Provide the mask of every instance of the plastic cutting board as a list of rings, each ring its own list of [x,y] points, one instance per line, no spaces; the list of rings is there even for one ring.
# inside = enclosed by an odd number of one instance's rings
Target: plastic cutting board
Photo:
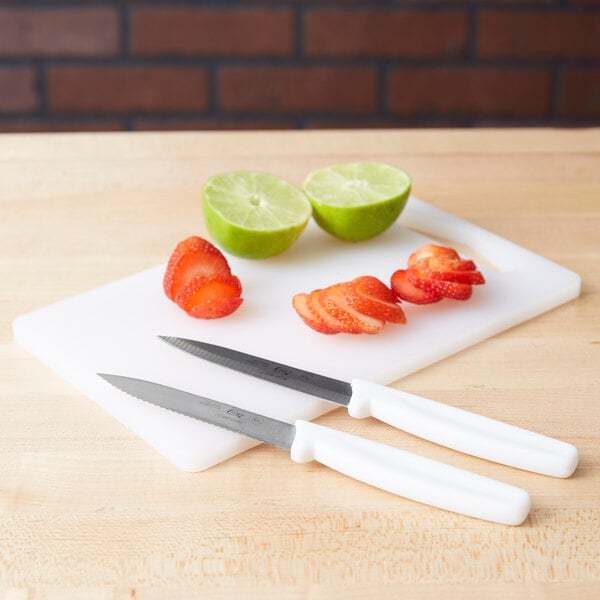
[[[355,244],[342,242],[321,231],[312,221],[297,243],[284,254],[260,262],[228,257],[233,273],[239,276],[244,288],[244,303],[231,317],[207,322],[192,319],[166,298],[162,290],[163,264],[16,318],[13,325],[14,337],[19,344],[118,419],[179,468],[190,471],[201,471],[258,443],[247,438],[139,401],[110,386],[95,374],[104,372],[148,379],[291,422],[299,418],[310,420],[336,407],[331,403],[214,365],[168,346],[155,336],[164,335],[200,339],[345,380],[359,377],[386,384],[579,296],[581,280],[577,274],[485,230],[411,197],[399,220],[379,238]],[[304,292],[370,273],[387,283],[392,272],[406,265],[409,254],[424,243],[441,239],[476,261],[486,280],[486,285],[476,287],[469,302],[445,300],[429,306],[403,305],[409,322],[404,326],[389,324],[378,335],[320,335],[303,324],[290,306],[293,293]]]

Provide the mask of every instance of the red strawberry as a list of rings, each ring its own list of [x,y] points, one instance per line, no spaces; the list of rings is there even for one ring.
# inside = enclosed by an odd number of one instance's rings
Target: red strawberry
[[[340,332],[325,325],[324,322],[317,317],[309,303],[310,295],[303,293],[299,293],[293,296],[292,301],[293,306],[297,313],[304,322],[306,324],[317,332],[329,335],[338,333]]]
[[[402,324],[406,323],[406,318],[404,313],[398,302],[396,295],[382,282],[374,277],[368,276],[363,276],[345,284],[347,287],[347,304],[358,312],[376,319]]]
[[[241,304],[243,300],[241,296],[242,289],[239,279],[232,275],[225,275],[217,273],[208,276],[197,275],[185,284],[181,288],[175,299],[177,304],[191,316],[196,318],[211,319],[224,317],[234,312]]]
[[[323,289],[317,289],[310,293],[308,303],[316,316],[316,318],[322,322],[324,326],[339,333],[360,333],[359,328],[353,328],[347,324],[332,315],[325,307],[323,303],[325,299]]]
[[[407,271],[401,269],[394,272],[391,277],[391,288],[402,300],[416,304],[428,304],[437,302],[442,299],[442,294],[434,290],[425,290],[415,286],[407,277]]]
[[[477,285],[485,283],[485,279],[472,260],[461,259],[459,255],[454,249],[432,244],[428,244],[420,248],[409,257],[407,278],[415,285],[424,289],[423,285],[419,285],[419,281],[443,281],[466,285]],[[453,297],[460,296],[461,298],[467,294],[466,290],[449,286],[441,286]]]
[[[206,276],[215,274],[230,275],[231,273],[227,260],[221,252],[212,244],[206,240],[197,236],[192,236],[179,243],[173,252],[169,260],[163,281],[164,291],[171,300],[175,300],[179,292],[184,285],[196,276]]]
[[[358,293],[362,294],[369,297],[393,304],[397,303],[398,299],[393,291],[380,280],[373,276],[361,276],[354,279],[353,282]]]
[[[453,282],[419,277],[414,268],[409,268],[405,274],[409,282],[427,294],[439,294],[443,297],[458,300],[466,300],[470,298],[472,294],[472,286],[468,284],[464,284]]]
[[[418,249],[410,255],[407,265],[411,266],[420,261],[433,258],[440,259],[444,259],[447,261],[456,260],[460,260],[460,256],[454,249],[434,244],[426,244]]]
[[[476,270],[460,271],[456,270],[442,271],[433,271],[422,269],[420,264],[414,267],[409,267],[408,270],[414,272],[415,276],[424,279],[453,282],[461,284],[476,285],[484,284],[485,280],[481,272]]]
[[[340,283],[328,287],[321,291],[320,296],[320,301],[329,314],[343,323],[346,327],[350,329],[349,333],[360,333],[375,334],[382,330],[385,321],[362,314],[349,305],[348,300],[349,292],[347,283]]]

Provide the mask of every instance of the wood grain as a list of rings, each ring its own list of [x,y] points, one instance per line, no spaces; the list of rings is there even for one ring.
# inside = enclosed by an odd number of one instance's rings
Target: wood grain
[[[600,130],[456,130],[0,135],[0,434],[0,589],[6,599],[243,598],[439,598],[596,598],[600,593],[600,423],[597,410],[600,385],[600,269],[599,265]],[[205,234],[198,199],[203,179],[217,172],[239,168],[266,169],[299,184],[308,171],[327,164],[356,159],[388,160],[403,167],[413,175],[416,196],[577,271],[583,277],[582,297],[395,383],[397,387],[558,437],[579,446],[581,463],[572,479],[558,480],[504,467],[438,447],[372,420],[354,421],[338,410],[318,421],[526,488],[533,498],[533,511],[523,526],[510,528],[435,510],[370,488],[315,464],[293,464],[285,453],[262,445],[200,474],[180,473],[126,429],[13,343],[10,323],[17,315],[162,262],[178,240],[192,233]]]

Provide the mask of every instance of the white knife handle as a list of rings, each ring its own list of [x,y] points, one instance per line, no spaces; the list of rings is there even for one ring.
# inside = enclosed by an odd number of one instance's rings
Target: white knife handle
[[[465,453],[499,463],[546,475],[565,478],[573,474],[578,462],[578,452],[574,445],[461,409],[360,379],[353,379],[352,384],[352,396],[348,405],[348,411],[351,416],[358,418],[370,416],[416,436]]]
[[[519,525],[527,518],[531,504],[527,491],[383,444],[375,442],[299,419],[295,424],[296,433],[291,449],[291,459],[300,463],[314,460],[353,478],[403,497],[436,507],[477,518],[508,525]]]

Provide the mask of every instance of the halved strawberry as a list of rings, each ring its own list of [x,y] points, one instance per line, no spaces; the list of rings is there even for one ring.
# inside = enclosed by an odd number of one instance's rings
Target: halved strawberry
[[[346,300],[348,305],[360,313],[371,317],[377,319],[394,323],[402,324],[406,323],[406,317],[398,302],[398,299],[394,292],[379,280],[374,277],[368,276],[361,276],[345,284],[347,295]]]
[[[171,300],[175,300],[179,292],[184,285],[196,276],[206,276],[216,274],[231,275],[229,264],[223,254],[212,244],[206,240],[197,236],[192,236],[179,243],[171,255],[166,270],[163,281],[164,291]]]
[[[472,286],[468,284],[464,284],[453,282],[419,277],[413,268],[409,268],[406,272],[407,281],[427,294],[439,294],[443,297],[458,300],[466,300],[470,298],[472,294]]]
[[[295,310],[302,320],[310,327],[316,331],[328,335],[336,334],[340,331],[329,327],[321,320],[317,316],[309,303],[310,295],[303,293],[298,293],[292,297],[292,304]]]
[[[438,292],[434,290],[425,290],[416,286],[408,279],[406,270],[400,269],[391,274],[391,287],[396,294],[402,299],[408,302],[420,305],[434,303],[440,301],[443,296]]]
[[[217,273],[208,276],[197,275],[181,287],[175,299],[176,303],[192,317],[206,319],[212,319],[224,317],[235,311],[243,301],[241,297],[242,290],[240,280],[232,275],[225,275]]]
[[[349,304],[348,299],[349,295],[348,282],[335,284],[324,289],[320,294],[321,303],[330,315],[342,322],[351,329],[350,333],[360,333],[375,334],[382,330],[385,323],[384,320],[375,318],[359,312]]]

